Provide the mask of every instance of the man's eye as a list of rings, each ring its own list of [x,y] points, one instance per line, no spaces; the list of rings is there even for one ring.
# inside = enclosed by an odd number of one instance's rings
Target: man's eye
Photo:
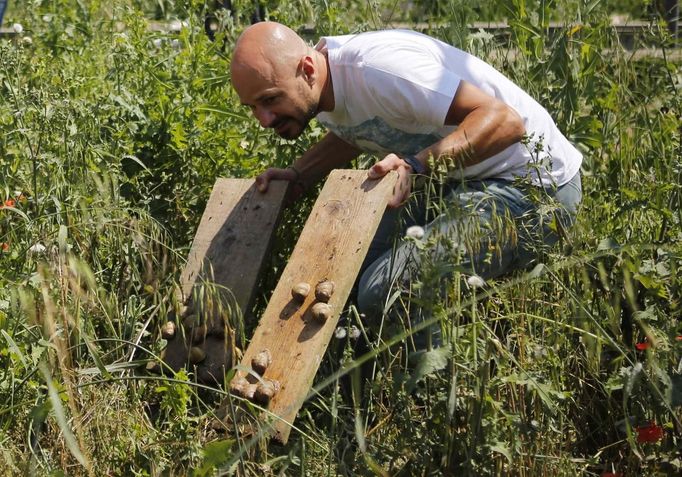
[[[270,97],[267,97],[263,99],[262,103],[265,105],[269,105],[273,104],[276,100],[276,97],[274,96]]]

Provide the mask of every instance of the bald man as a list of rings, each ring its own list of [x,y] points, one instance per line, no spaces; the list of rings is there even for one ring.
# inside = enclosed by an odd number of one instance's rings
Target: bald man
[[[426,35],[402,29],[323,38],[312,48],[293,31],[276,22],[263,22],[247,28],[237,41],[231,66],[232,83],[242,103],[249,107],[262,126],[289,140],[299,137],[314,117],[330,131],[287,169],[270,168],[255,179],[263,192],[271,180],[288,180],[297,193],[310,187],[336,168],[344,167],[362,152],[371,152],[380,158],[368,171],[369,178],[378,178],[395,169],[400,181],[365,262],[359,284],[358,303],[361,311],[381,310],[392,285],[409,285],[428,264],[449,277],[455,269],[485,278],[496,277],[512,269],[529,266],[535,256],[536,244],[554,244],[558,232],[572,224],[581,198],[580,169],[582,156],[558,129],[547,111],[515,84],[484,61]],[[422,193],[411,194],[412,176],[428,176],[432,166],[445,173],[438,196],[447,206],[434,211]],[[419,225],[418,239],[430,243],[427,254],[415,252],[414,239],[395,241],[412,225]]]

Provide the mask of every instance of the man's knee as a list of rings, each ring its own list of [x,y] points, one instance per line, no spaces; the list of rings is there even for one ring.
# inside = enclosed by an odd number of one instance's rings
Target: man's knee
[[[388,279],[382,276],[382,271],[378,260],[371,264],[367,270],[361,276],[358,284],[357,303],[360,312],[370,316],[379,315],[383,310],[383,302],[385,301],[389,286]]]

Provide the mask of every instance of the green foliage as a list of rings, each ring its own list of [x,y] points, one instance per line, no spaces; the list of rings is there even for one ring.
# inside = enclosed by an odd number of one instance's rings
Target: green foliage
[[[24,25],[23,35],[0,40],[0,410],[0,472],[4,475],[221,475],[226,472],[241,475],[439,475],[597,475],[612,468],[627,475],[677,474],[681,469],[682,327],[680,320],[682,213],[680,65],[668,34],[655,23],[639,42],[653,47],[658,56],[639,58],[621,48],[609,17],[618,6],[635,18],[648,15],[644,4],[575,1],[491,0],[474,6],[467,2],[301,1],[263,2],[268,16],[297,28],[313,24],[318,34],[336,34],[385,27],[397,22],[431,22],[431,34],[476,53],[506,73],[542,103],[584,153],[584,200],[578,223],[558,247],[543,252],[543,266],[472,289],[458,275],[441,288],[433,270],[426,270],[412,291],[432,291],[425,307],[430,325],[441,330],[444,346],[413,354],[414,332],[407,310],[418,302],[399,292],[388,297],[384,323],[368,323],[351,308],[344,338],[334,340],[320,369],[314,391],[299,414],[289,446],[266,448],[258,437],[219,436],[208,426],[219,391],[202,390],[185,372],[168,379],[141,375],[139,367],[159,354],[158,328],[177,305],[173,298],[187,251],[216,176],[250,177],[270,166],[286,166],[324,133],[316,124],[297,142],[286,142],[259,128],[229,86],[230,51],[238,32],[250,22],[253,2],[235,1],[233,12],[219,12],[217,38],[212,43],[203,32],[203,19],[212,2],[161,0],[98,2],[35,0],[22,5],[15,1],[6,19]],[[313,190],[300,207],[288,210],[259,291],[260,310],[288,257],[315,195]],[[512,26],[509,39],[468,30],[467,22],[505,19]],[[152,20],[183,20],[177,33],[153,30]],[[664,437],[648,442],[640,436],[647,422],[661,427]],[[556,20],[567,27],[547,29]]]

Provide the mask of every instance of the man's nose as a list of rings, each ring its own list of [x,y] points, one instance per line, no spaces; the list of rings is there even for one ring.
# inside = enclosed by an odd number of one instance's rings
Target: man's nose
[[[261,107],[257,107],[254,112],[255,116],[260,123],[263,128],[268,128],[272,126],[276,119],[276,115],[266,108]]]

